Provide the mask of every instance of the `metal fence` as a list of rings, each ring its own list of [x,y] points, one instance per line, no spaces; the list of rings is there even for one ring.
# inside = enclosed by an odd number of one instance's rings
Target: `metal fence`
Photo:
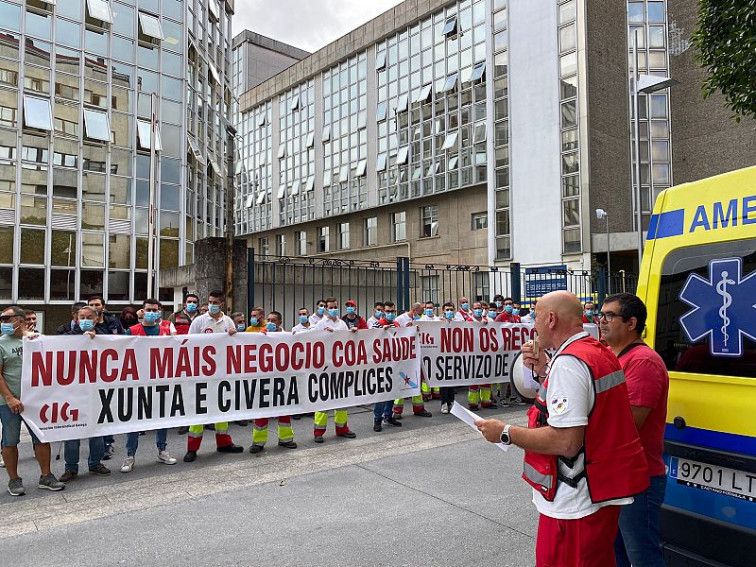
[[[312,310],[318,300],[333,296],[343,302],[349,299],[357,301],[361,314],[371,313],[375,301],[393,300],[400,311],[408,309],[414,301],[432,301],[440,305],[446,301],[457,302],[462,296],[473,302],[479,300],[490,301],[495,294],[520,300],[524,307],[550,291],[565,289],[574,293],[583,301],[601,301],[608,292],[635,291],[637,280],[635,276],[621,272],[613,275],[608,283],[605,271],[594,272],[566,270],[560,267],[523,270],[517,263],[505,268],[487,266],[416,264],[403,257],[398,257],[395,263],[328,258],[293,258],[256,255],[250,251],[249,273],[248,307],[258,306],[281,312],[284,316],[285,326],[291,324],[298,309],[304,306]]]

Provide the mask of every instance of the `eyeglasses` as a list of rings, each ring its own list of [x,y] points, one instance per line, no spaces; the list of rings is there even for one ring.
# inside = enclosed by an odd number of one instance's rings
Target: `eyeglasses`
[[[0,321],[5,322],[7,322],[15,318],[17,316],[13,315],[2,315],[4,316],[0,316]]]
[[[624,319],[621,314],[614,313],[610,311],[608,312],[602,312],[604,311],[597,313],[597,318],[600,320],[604,320],[607,322],[612,322],[615,317],[619,317],[623,319],[624,321]]]

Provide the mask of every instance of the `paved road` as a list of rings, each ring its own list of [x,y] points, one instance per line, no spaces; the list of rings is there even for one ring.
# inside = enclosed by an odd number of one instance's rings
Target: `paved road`
[[[0,496],[0,550],[4,563],[15,567],[140,565],[213,566],[384,566],[532,565],[536,519],[527,485],[519,479],[522,454],[516,447],[504,455],[450,415],[427,419],[405,416],[403,428],[388,428],[379,434],[372,432],[372,413],[359,407],[350,412],[350,426],[359,434],[356,440],[335,439],[331,429],[324,446],[311,442],[312,419],[294,422],[300,450],[286,450],[275,447],[275,438],[260,456],[215,454],[210,436],[196,463],[168,467],[154,462],[154,437],[142,436],[134,473],[118,473],[124,440],[120,439],[111,478],[96,478],[84,474],[55,495],[35,489],[36,474],[27,442],[22,447],[22,475],[26,478],[29,495],[15,500],[6,494]],[[524,424],[523,407],[483,412]],[[183,454],[185,439],[171,431],[168,448],[179,457]],[[231,427],[236,442],[248,446],[252,428]],[[56,473],[62,472],[62,460],[53,466]],[[86,448],[82,446],[82,461],[85,466]]]

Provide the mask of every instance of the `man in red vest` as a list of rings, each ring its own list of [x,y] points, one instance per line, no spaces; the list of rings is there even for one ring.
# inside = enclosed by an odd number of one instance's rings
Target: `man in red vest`
[[[582,307],[577,297],[566,291],[558,291],[545,295],[537,304],[535,325],[540,342],[538,349],[531,344],[523,347],[523,362],[544,382],[529,414],[528,428],[515,426],[496,420],[477,420],[476,426],[490,442],[518,445],[525,450],[523,478],[533,487],[535,504],[540,516],[536,548],[536,566],[541,567],[615,567],[614,541],[617,534],[620,506],[633,503],[633,495],[643,492],[649,485],[647,462],[631,413],[624,373],[615,355],[582,329]],[[548,365],[543,348],[556,351]]]

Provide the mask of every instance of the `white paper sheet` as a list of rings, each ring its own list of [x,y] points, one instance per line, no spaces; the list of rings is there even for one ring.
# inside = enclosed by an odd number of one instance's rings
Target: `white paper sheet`
[[[462,421],[466,423],[474,430],[479,433],[480,433],[475,424],[475,421],[481,418],[456,402],[453,403],[450,413]],[[494,445],[503,451],[508,452],[509,446],[502,443],[495,443]]]

